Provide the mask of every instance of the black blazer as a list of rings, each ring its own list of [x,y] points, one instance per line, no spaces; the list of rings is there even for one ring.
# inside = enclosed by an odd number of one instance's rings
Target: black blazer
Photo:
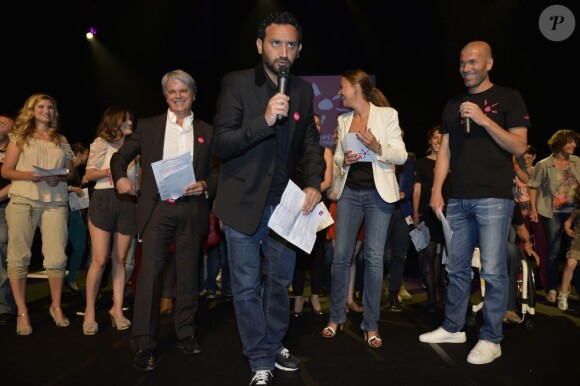
[[[223,79],[213,124],[215,131],[213,147],[214,152],[221,162],[218,189],[214,210],[216,214],[225,224],[245,234],[253,234],[258,228],[274,174],[276,158],[275,127],[269,127],[263,115],[270,97],[269,87],[262,62],[256,68],[226,74]],[[319,142],[319,134],[314,124],[313,111],[313,90],[311,84],[291,74],[289,81],[290,109],[288,117],[289,126],[288,147],[288,154],[286,167],[288,176],[292,176],[297,162],[301,163],[303,168],[302,181],[296,183],[302,187],[311,187],[319,190],[324,166],[323,149]]]
[[[140,154],[141,176],[140,194],[137,204],[137,232],[142,233],[158,201],[158,189],[151,164],[162,159],[167,117],[167,113],[163,114],[138,121],[135,131],[126,138],[125,142],[117,152],[113,154],[110,164],[112,176],[115,183],[122,177],[126,177],[127,167],[134,158]],[[207,191],[210,198],[215,195],[217,188],[217,182],[218,168],[216,163],[212,162],[211,145],[213,134],[213,128],[208,124],[196,118],[193,123],[194,154],[193,159],[194,170],[197,181],[204,180],[207,184]],[[198,232],[202,235],[206,235],[208,231],[209,208],[208,201],[204,194],[200,196],[192,196],[192,208],[196,217],[201,220],[197,223],[199,227]]]

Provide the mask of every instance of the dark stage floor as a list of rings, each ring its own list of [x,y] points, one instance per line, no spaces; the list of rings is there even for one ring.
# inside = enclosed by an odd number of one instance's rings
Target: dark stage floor
[[[300,319],[292,317],[290,330],[284,345],[302,360],[302,369],[295,373],[274,372],[274,385],[516,385],[580,385],[580,367],[578,363],[580,336],[580,303],[575,295],[570,301],[570,309],[565,312],[543,302],[543,290],[538,291],[534,330],[528,330],[522,325],[505,325],[501,358],[488,365],[469,365],[465,359],[477,339],[477,326],[467,327],[468,343],[432,345],[419,342],[418,335],[440,326],[442,314],[429,314],[423,310],[425,296],[416,279],[406,277],[406,286],[414,296],[403,304],[403,312],[393,313],[385,307],[381,314],[380,331],[384,345],[382,349],[370,349],[364,343],[359,326],[361,315],[350,312],[347,326],[333,339],[324,339],[319,334],[328,317],[312,314],[307,303]],[[0,378],[3,385],[248,385],[251,373],[242,354],[231,302],[200,301],[198,337],[203,347],[202,355],[187,356],[177,349],[171,315],[162,316],[161,343],[157,353],[158,367],[153,372],[141,373],[132,368],[133,357],[128,341],[130,330],[116,331],[111,327],[107,313],[110,306],[110,291],[104,291],[97,317],[101,331],[95,336],[83,336],[82,331],[83,317],[74,315],[81,304],[79,297],[69,294],[63,298],[63,308],[72,321],[68,328],[57,328],[48,315],[49,300],[47,281],[39,279],[29,279],[29,303],[34,332],[28,337],[16,336],[14,324],[0,327]],[[328,312],[328,297],[323,299],[324,310]]]

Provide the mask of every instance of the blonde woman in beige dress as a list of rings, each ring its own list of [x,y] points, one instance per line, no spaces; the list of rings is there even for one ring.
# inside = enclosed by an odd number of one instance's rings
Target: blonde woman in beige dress
[[[9,234],[7,263],[8,275],[17,308],[17,322],[16,331],[18,335],[31,335],[32,328],[26,304],[26,282],[31,256],[31,247],[37,226],[40,227],[42,238],[42,250],[52,301],[48,312],[58,328],[69,326],[69,321],[61,309],[61,296],[67,260],[65,252],[67,240],[68,198],[67,181],[75,176],[72,162],[74,155],[66,138],[58,132],[58,112],[56,102],[53,97],[45,94],[34,94],[26,101],[14,123],[1,171],[2,177],[13,181],[9,192],[10,200],[6,212]],[[49,170],[66,168],[71,171],[60,175],[41,176],[34,166]]]

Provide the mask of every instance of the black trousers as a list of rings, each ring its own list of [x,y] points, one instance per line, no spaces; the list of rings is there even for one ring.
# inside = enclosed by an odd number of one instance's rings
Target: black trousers
[[[200,213],[191,206],[203,204],[199,202],[180,202],[173,204],[161,201],[156,206],[148,224],[145,228],[142,237],[142,255],[136,289],[132,330],[130,341],[133,350],[143,349],[154,350],[157,346],[157,333],[159,325],[163,267],[170,253],[170,243],[174,242],[176,271],[176,300],[174,304],[174,321],[177,338],[181,339],[195,335],[195,320],[198,304],[198,264],[201,253],[201,237],[196,229],[201,228],[194,222],[208,220],[195,218],[194,213]]]

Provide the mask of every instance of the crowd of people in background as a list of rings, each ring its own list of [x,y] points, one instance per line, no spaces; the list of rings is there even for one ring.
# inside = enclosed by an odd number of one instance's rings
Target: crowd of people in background
[[[291,13],[271,13],[259,26],[256,47],[261,60],[257,67],[224,75],[212,125],[195,118],[192,106],[198,89],[192,75],[177,69],[162,76],[161,89],[169,109],[162,114],[138,120],[127,106],[113,105],[104,112],[90,148],[78,142],[71,146],[60,132],[57,102],[50,94],[34,94],[27,99],[16,117],[0,114],[0,325],[16,324],[16,334],[25,336],[34,333],[26,301],[27,278],[33,255],[33,241],[38,227],[42,238],[42,257],[52,300],[48,312],[56,327],[70,326],[61,301],[63,290],[84,296],[82,334],[95,336],[99,331],[96,309],[111,260],[112,305],[108,312],[113,329],[131,330],[130,343],[134,353],[133,367],[143,372],[155,369],[159,321],[163,314],[173,314],[179,349],[190,356],[202,352],[196,333],[198,299],[232,301],[243,351],[252,372],[251,385],[271,385],[274,369],[297,371],[301,361],[283,344],[292,317],[301,318],[306,300],[306,280],[310,280],[309,306],[316,315],[325,315],[320,299],[328,294],[329,316],[320,335],[328,340],[338,335],[350,312],[362,313],[360,329],[369,348],[383,347],[379,326],[382,300],[388,301],[390,312],[404,312],[403,299],[411,298],[403,283],[407,256],[414,247],[409,232],[427,227],[429,238],[417,252],[420,279],[426,294],[425,311],[443,313],[444,320],[440,328],[418,336],[425,343],[465,343],[464,328],[471,290],[473,251],[479,249],[481,260],[479,274],[485,283],[485,302],[479,340],[466,359],[471,364],[486,364],[502,356],[503,323],[521,323],[515,304],[515,274],[520,253],[530,260],[547,303],[567,311],[575,270],[580,259],[580,158],[574,155],[580,134],[570,129],[557,130],[547,143],[552,154],[534,164],[538,151],[526,141],[531,123],[523,97],[517,90],[493,84],[489,76],[494,64],[491,47],[483,41],[468,42],[460,51],[459,70],[467,91],[450,99],[444,107],[441,122],[424,131],[427,151],[411,152],[406,148],[397,111],[361,68],[344,71],[337,93],[347,111],[326,125],[335,125],[333,149],[320,146],[321,116],[315,113],[312,86],[295,75],[289,75],[288,89],[280,90],[278,74],[294,65],[302,48],[302,28]],[[334,218],[334,224],[318,232],[311,254],[300,250],[268,228],[268,223],[290,179],[306,193],[301,210],[307,216],[321,200]],[[188,153],[196,179],[184,183],[180,197],[166,197],[153,165]],[[132,317],[126,317],[124,301],[131,280],[135,294]],[[88,209],[70,209],[69,194],[90,198]],[[441,219],[446,217],[454,236],[446,245]],[[78,274],[84,260],[87,268],[84,291]],[[351,139],[361,143],[364,153],[351,151]],[[356,283],[362,305],[354,297]],[[508,239],[512,226],[516,239]]]

